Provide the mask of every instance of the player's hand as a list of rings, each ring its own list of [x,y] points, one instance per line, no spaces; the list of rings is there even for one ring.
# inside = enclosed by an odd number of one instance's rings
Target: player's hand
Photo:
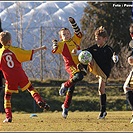
[[[114,51],[112,58],[112,61],[113,59],[114,63],[117,63],[119,59],[118,58],[118,57],[115,53]]]
[[[54,49],[58,47],[58,42],[55,38],[54,40],[52,40],[53,45],[52,46],[53,50]]]
[[[58,41],[55,39],[52,40],[53,43],[57,43]]]
[[[46,50],[47,48],[44,44],[41,48],[42,50]]]
[[[75,22],[74,18],[70,17],[68,19],[70,23],[74,24]]]
[[[33,49],[33,53],[35,53],[41,50],[47,49],[45,45],[42,46],[38,48]]]
[[[77,50],[75,49],[74,49],[70,52],[73,54],[77,54]]]

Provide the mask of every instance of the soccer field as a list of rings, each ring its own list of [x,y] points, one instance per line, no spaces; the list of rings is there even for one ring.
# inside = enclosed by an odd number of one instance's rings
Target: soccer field
[[[33,114],[25,113],[13,113],[13,122],[11,123],[3,123],[2,121],[4,120],[5,116],[5,114],[1,114],[0,121],[0,131],[8,131],[6,132],[13,131],[38,131],[43,132],[58,131],[62,131],[60,132],[67,131],[72,131],[83,132],[83,131],[87,132],[94,131],[94,132],[109,131],[113,132],[118,131],[123,131],[121,132],[128,131],[133,131],[133,124],[130,124],[131,115],[131,111],[109,111],[108,114],[104,120],[98,120],[97,117],[99,113],[100,112],[81,112],[77,111],[73,112],[69,112],[67,119],[62,118],[61,113],[62,112],[58,112],[54,111],[56,112],[52,112],[34,113],[38,116],[36,117],[29,117]]]

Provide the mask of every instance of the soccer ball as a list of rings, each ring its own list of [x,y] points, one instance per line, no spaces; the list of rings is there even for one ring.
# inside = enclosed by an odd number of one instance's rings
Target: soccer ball
[[[88,51],[83,51],[78,55],[78,59],[80,62],[81,63],[85,65],[86,65],[90,62],[92,61],[92,54]]]

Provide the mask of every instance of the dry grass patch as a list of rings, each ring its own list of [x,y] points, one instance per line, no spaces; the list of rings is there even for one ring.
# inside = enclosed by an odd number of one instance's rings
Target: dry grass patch
[[[35,117],[31,118],[29,113],[13,113],[13,122],[11,123],[2,123],[5,117],[5,114],[1,114],[0,121],[0,130],[3,131],[133,131],[133,125],[129,123],[131,118],[131,112],[129,111],[112,111],[108,112],[108,114],[105,120],[97,120],[97,115],[98,117],[99,112],[81,112],[77,111],[73,112],[69,112],[67,119],[62,118],[61,113],[62,112],[58,112],[54,111],[56,112],[48,112],[40,113],[36,113],[38,117]]]

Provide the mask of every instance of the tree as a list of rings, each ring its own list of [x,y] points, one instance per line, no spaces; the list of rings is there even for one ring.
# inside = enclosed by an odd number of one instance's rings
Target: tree
[[[114,70],[112,74],[112,77],[116,76],[119,77],[121,76],[121,73],[122,70],[129,70],[125,68],[129,68],[127,65],[128,63],[123,64],[123,62],[127,61],[127,55],[129,55],[129,48],[128,44],[131,39],[129,33],[129,26],[132,21],[132,2],[88,2],[88,6],[84,9],[84,13],[82,18],[81,21],[82,29],[84,36],[83,40],[82,41],[82,47],[84,48],[88,47],[88,44],[90,46],[95,43],[94,36],[94,32],[96,28],[100,26],[104,26],[107,30],[109,34],[108,44],[113,47],[117,54],[119,54],[120,60],[118,64],[116,66],[115,64]],[[125,77],[125,74],[122,76]]]
[[[82,29],[85,36],[84,38],[89,38],[87,39],[93,40],[94,39],[93,32],[96,28],[102,25],[103,26],[106,28],[110,36],[109,39],[109,41],[113,42],[112,46],[116,48],[117,48],[118,52],[119,52],[121,46],[127,45],[128,41],[129,43],[130,38],[128,28],[129,30],[129,24],[131,23],[132,19],[132,9],[131,7],[127,7],[127,5],[132,5],[132,3],[127,1],[125,6],[125,2],[88,2],[88,8],[87,6],[84,10],[83,18],[81,19]],[[90,41],[85,39],[84,41]],[[119,6],[121,7],[118,7]]]

